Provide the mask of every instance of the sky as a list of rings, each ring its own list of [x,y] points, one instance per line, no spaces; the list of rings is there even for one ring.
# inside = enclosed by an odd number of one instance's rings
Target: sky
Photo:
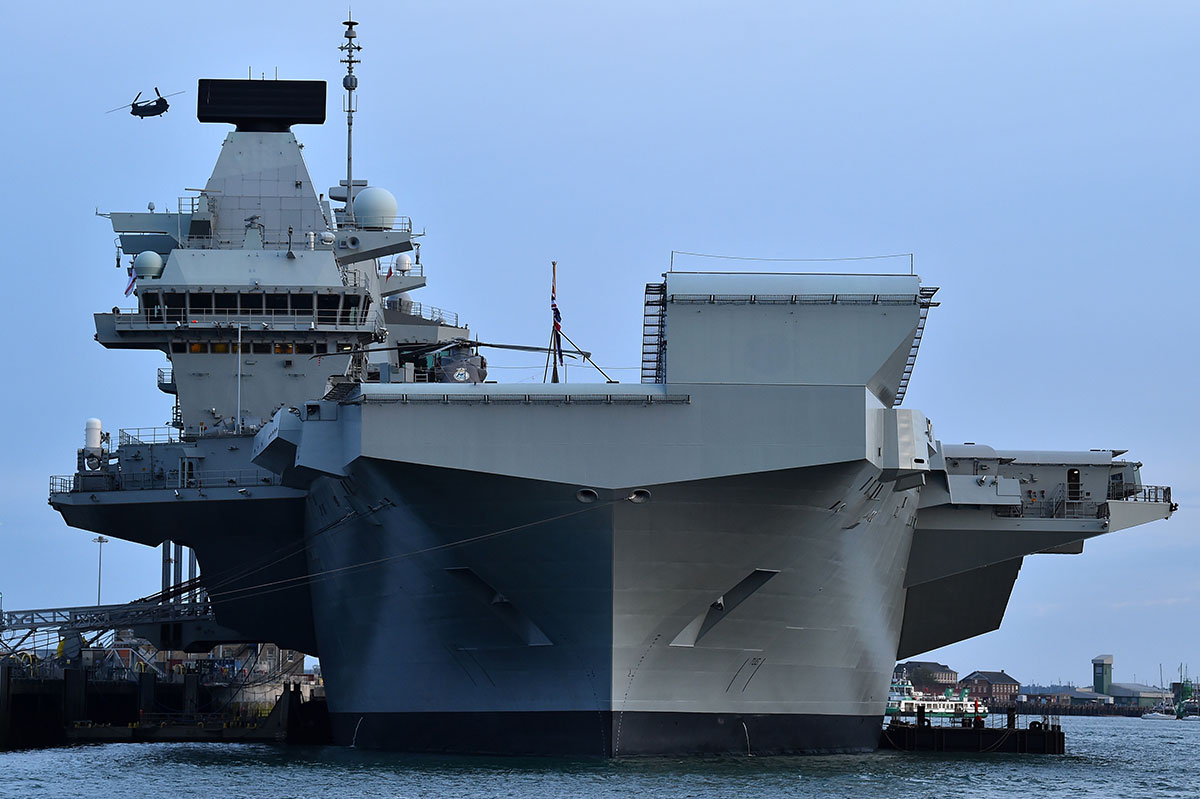
[[[558,296],[567,334],[622,382],[638,381],[642,289],[668,268],[672,250],[773,258],[824,258],[912,252],[924,284],[940,287],[905,404],[929,415],[941,440],[1016,449],[1127,448],[1149,484],[1170,484],[1181,507],[1173,519],[1088,541],[1084,555],[1027,557],[1000,630],[926,655],[960,671],[1003,668],[1023,682],[1090,682],[1090,658],[1113,653],[1115,680],[1151,682],[1185,664],[1200,672],[1200,563],[1196,375],[1199,69],[1193,51],[1200,10],[1195,3],[1025,2],[514,2],[356,2],[363,62],[355,131],[355,175],[390,189],[420,231],[428,286],[413,298],[456,311],[483,340],[541,344],[547,337],[550,260],[558,260]],[[92,3],[55,16],[27,3],[6,10],[10,41],[2,52],[9,122],[1,127],[7,190],[0,201],[15,251],[7,260],[7,311],[0,316],[6,389],[0,397],[4,449],[0,487],[0,590],[8,610],[94,603],[98,552],[91,533],[69,529],[46,503],[48,475],[72,473],[86,418],[96,416],[110,429],[163,425],[170,417],[171,399],[154,388],[161,353],[106,351],[93,341],[92,313],[128,305],[108,223],[93,212],[168,207],[208,177],[228,127],[194,120],[196,79],[259,76],[329,80],[329,121],[295,128],[317,185],[332,186],[345,174],[345,131],[340,101],[342,11],[333,3],[208,1],[202,4],[127,2],[119,15]],[[115,540],[104,546],[103,601],[126,601],[158,590],[158,553]],[[180,94],[162,118],[138,120],[115,107],[155,88]],[[492,355],[493,377],[541,381],[537,355]],[[714,262],[676,255],[675,268],[713,268]],[[570,381],[595,379],[570,369]]]

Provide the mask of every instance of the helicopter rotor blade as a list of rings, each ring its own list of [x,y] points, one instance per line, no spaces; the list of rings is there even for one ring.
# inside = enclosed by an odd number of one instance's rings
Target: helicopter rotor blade
[[[545,353],[549,351],[548,347],[543,347],[524,345],[498,344],[475,341],[469,343],[475,346],[531,352]],[[564,356],[581,356],[587,358],[591,358],[591,353],[580,350],[572,350],[564,348],[563,351]]]
[[[468,340],[463,338],[456,338],[450,340],[428,344],[402,344],[386,347],[364,348],[335,354],[356,354],[376,352],[394,351],[412,357],[428,356],[458,347],[468,347],[472,348],[483,347],[528,352],[545,353],[551,351],[545,347],[525,345],[499,344]],[[591,358],[591,353],[587,351],[563,349],[563,356],[574,358]],[[310,356],[310,360],[314,358],[324,357],[328,354]]]
[[[465,340],[461,339],[423,344],[402,344],[385,347],[371,347],[348,350],[331,353],[323,353],[310,356],[309,360],[336,355],[353,355],[380,352],[397,352],[404,356],[419,357],[439,353],[447,349],[462,346]]]
[[[176,96],[181,94],[186,93],[186,90],[179,90],[181,91],[174,92],[164,95],[158,95],[162,98],[167,98]]]

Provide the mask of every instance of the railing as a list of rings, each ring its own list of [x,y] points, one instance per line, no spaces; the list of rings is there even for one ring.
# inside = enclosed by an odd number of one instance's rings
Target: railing
[[[75,486],[76,484],[75,475],[54,475],[49,478],[50,482],[50,493],[54,494],[69,493],[76,490]]]
[[[12,611],[0,613],[0,630],[36,630],[44,628],[54,628],[64,631],[97,631],[127,628],[136,625],[211,618],[211,608],[208,603],[134,603],[122,605],[103,605],[49,609]]]
[[[193,311],[189,313],[180,308],[158,308],[151,311],[142,311],[138,309],[119,309],[114,316],[116,330],[156,330],[174,326],[184,328],[194,327],[205,328],[223,327],[248,330],[287,329],[297,330],[310,329],[315,324],[319,326],[360,328],[375,325],[376,314],[369,309],[365,314],[359,309],[319,309],[313,313],[299,314],[292,312],[265,311],[261,312],[233,311]]]
[[[1103,519],[1108,517],[1108,508],[1106,503],[1083,497],[1080,488],[1069,489],[1066,484],[1060,484],[1044,498],[1033,499],[1023,498],[1021,506],[999,506],[993,511],[996,517],[1011,518]],[[1167,486],[1155,486],[1118,483],[1109,485],[1107,501],[1171,503],[1171,488]]]
[[[157,387],[167,393],[175,393],[175,385],[173,375],[173,370],[170,366],[165,368],[158,368],[157,373]]]
[[[666,297],[667,302],[675,304],[787,304],[820,305],[836,304],[845,305],[922,305],[921,294],[797,294],[793,295],[741,294],[714,295],[706,294],[671,294]]]
[[[337,214],[338,230],[388,230],[411,233],[412,229],[411,218],[404,215],[388,216],[366,215],[367,219],[373,222],[380,222],[381,224],[368,226],[357,222],[352,222],[343,214]]]
[[[402,268],[398,262],[393,260],[389,262],[381,264],[378,269],[378,275],[382,278],[386,279],[390,269],[393,277],[425,277],[424,273],[423,264],[415,263],[410,263],[407,268]]]
[[[403,304],[400,310],[405,313],[432,321],[436,321],[451,327],[459,327],[459,315],[455,312],[417,302],[412,302],[411,305]]]
[[[118,431],[118,447],[152,444],[179,443],[181,439],[179,430],[171,427],[150,427],[146,428],[125,428]]]
[[[190,489],[235,488],[242,489],[278,485],[278,477],[273,473],[256,469],[232,470],[206,470],[189,472],[182,475],[177,467],[153,473],[109,471],[84,472],[73,475],[56,475],[50,477],[50,494],[79,493],[102,493],[114,491],[161,490],[168,489]]]
[[[1110,483],[1108,499],[1117,501],[1171,503],[1171,488],[1167,486],[1140,485],[1120,483]]]

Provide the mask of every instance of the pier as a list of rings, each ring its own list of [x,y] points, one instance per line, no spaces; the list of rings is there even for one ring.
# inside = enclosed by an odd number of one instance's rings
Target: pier
[[[153,672],[143,672],[134,680],[92,680],[84,669],[63,669],[61,678],[39,677],[10,662],[0,662],[0,750],[44,747],[87,742],[165,742],[200,741],[320,744],[329,742],[329,720],[324,698],[310,694],[306,700],[302,684],[287,684],[274,704],[235,702],[237,687],[201,684],[200,674],[183,674],[178,681],[161,681]]]
[[[912,722],[896,719],[891,720],[881,733],[879,748],[887,750],[968,753],[1059,754],[1065,754],[1065,736],[1057,717],[1047,715],[1019,720],[1015,710],[1010,709],[1002,716],[998,714],[941,720],[942,724],[935,724],[924,715],[923,708],[919,708],[916,719]]]

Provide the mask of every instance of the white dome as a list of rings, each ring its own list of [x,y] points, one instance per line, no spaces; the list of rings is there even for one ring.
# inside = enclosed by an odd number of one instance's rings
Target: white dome
[[[399,255],[396,261],[396,270],[402,274],[406,274],[412,269],[412,258],[407,253]]]
[[[368,186],[359,191],[354,197],[353,206],[354,217],[357,225],[362,228],[373,229],[391,229],[398,213],[398,205],[394,196],[388,191],[380,187]]]
[[[135,276],[139,278],[157,278],[161,276],[164,268],[164,263],[162,257],[156,252],[148,250],[140,253],[134,258],[133,264]]]

